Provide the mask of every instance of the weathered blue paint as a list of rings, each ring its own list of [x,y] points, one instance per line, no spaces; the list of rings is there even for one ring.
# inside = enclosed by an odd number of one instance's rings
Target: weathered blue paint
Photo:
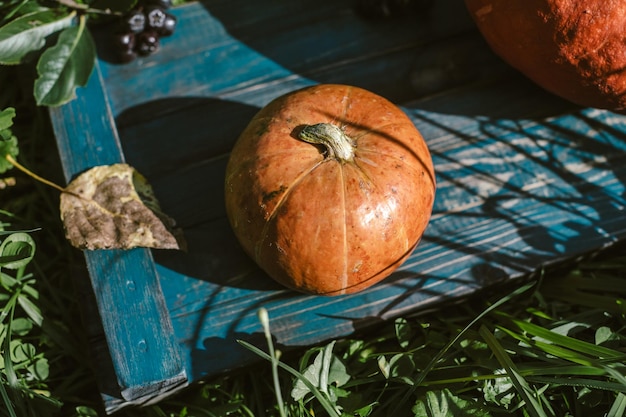
[[[92,318],[102,320],[106,346],[97,350],[108,351],[115,380],[106,382],[107,387],[114,386],[115,392],[106,394],[112,404],[124,403],[128,401],[141,402],[179,388],[187,383],[186,372],[159,284],[152,253],[144,248],[128,251],[85,251],[85,259],[97,305],[97,316]],[[51,115],[58,139],[58,147],[63,160],[63,168],[68,181],[77,174],[93,166],[125,162],[113,116],[110,111],[99,66],[97,67],[87,87],[81,90],[76,100],[61,108],[51,110]]]
[[[79,90],[77,100],[51,113],[67,179],[90,166],[126,160],[149,178],[165,212],[174,217],[185,230],[189,252],[135,250],[85,253],[114,370],[116,390],[108,389],[112,382],[103,380],[103,396],[109,412],[129,404],[155,400],[186,383],[243,365],[258,359],[237,344],[237,338],[265,345],[256,315],[259,306],[268,308],[277,345],[286,350],[348,335],[376,323],[469,294],[493,284],[526,277],[546,265],[568,260],[625,239],[626,117],[605,111],[577,108],[543,92],[494,57],[474,29],[460,1],[438,1],[428,18],[390,22],[365,21],[351,12],[349,5],[330,1],[278,1],[262,5],[244,0],[216,1],[188,5],[174,11],[180,19],[176,35],[164,41],[161,53],[122,66],[100,61],[87,87]],[[224,170],[230,148],[251,117],[272,98],[308,84],[338,82],[361,86],[383,95],[401,105],[427,139],[436,166],[438,187],[433,218],[417,250],[392,277],[362,293],[332,298],[301,295],[282,288],[266,277],[241,251],[225,218],[223,199]]]

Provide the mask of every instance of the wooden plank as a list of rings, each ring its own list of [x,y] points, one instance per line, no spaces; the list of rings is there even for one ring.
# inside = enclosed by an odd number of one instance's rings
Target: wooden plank
[[[217,17],[212,14],[212,3],[192,4],[175,11],[180,21],[174,37],[164,39],[160,53],[122,66],[102,63],[102,69],[114,114],[119,115],[128,109],[152,100],[175,97],[249,98],[245,104],[260,107],[278,95],[298,87],[320,82],[340,82],[362,86],[397,101],[406,99],[412,90],[408,76],[413,54],[425,44],[466,33],[474,26],[464,8],[452,0],[438,1],[432,14],[442,22],[438,25],[410,21],[405,23],[368,21],[356,15],[350,2],[324,2],[313,8],[310,1],[299,1],[272,8],[263,3],[248,2],[246,15],[254,15],[255,24],[242,24],[238,8],[229,5],[229,12],[220,9]],[[294,16],[293,9],[300,9],[302,13]],[[267,96],[258,90],[264,87]],[[246,88],[253,91],[245,96]],[[478,36],[474,29],[470,36]],[[332,14],[327,7],[335,9]]]
[[[114,389],[113,392],[104,391],[103,396],[111,399],[107,407],[112,411],[117,409],[117,404],[143,403],[165,392],[170,392],[186,384],[187,380],[176,340],[173,336],[173,329],[160,287],[152,256],[149,250],[138,249],[130,251],[85,251],[85,257],[106,341],[106,347],[96,349],[108,351],[116,379],[115,383],[106,382],[107,389]],[[80,93],[77,99],[62,108],[53,108],[50,112],[67,181],[71,180],[75,175],[93,166],[123,162],[124,158],[103,86],[100,70],[97,66],[88,84]]]
[[[270,3],[214,0],[175,9],[180,24],[175,36],[164,40],[162,52],[122,66],[100,61],[98,82],[80,90],[77,102],[53,112],[55,129],[68,178],[95,162],[125,159],[150,179],[164,210],[183,226],[189,245],[188,252],[142,251],[106,254],[117,263],[117,273],[148,284],[132,299],[123,281],[109,282],[106,267],[89,268],[108,338],[118,317],[130,317],[127,310],[154,292],[157,298],[152,307],[161,321],[155,333],[179,348],[179,365],[156,372],[169,374],[182,368],[191,382],[259,360],[235,342],[240,338],[262,346],[265,342],[256,315],[259,306],[269,310],[277,345],[284,351],[347,335],[377,323],[474,292],[487,286],[528,276],[543,266],[566,260],[625,239],[626,118],[608,112],[576,108],[542,91],[495,59],[477,34],[461,3],[451,0],[438,1],[425,21],[367,22],[354,14],[347,2],[274,0]],[[228,153],[240,131],[257,110],[277,95],[317,82],[343,82],[362,86],[385,95],[401,105],[423,134],[432,150],[439,186],[432,220],[420,245],[403,266],[387,280],[359,294],[331,298],[302,295],[281,288],[261,272],[242,252],[226,220],[223,201],[223,176]],[[136,370],[116,364],[116,372],[140,388],[151,359],[137,358]],[[138,342],[120,337],[119,343],[108,341],[113,357]],[[121,395],[105,394],[110,411],[133,402]],[[142,401],[168,393],[157,386]],[[116,312],[103,307],[121,300]],[[118,291],[121,298],[109,298],[105,295]]]
[[[192,224],[185,230],[191,244],[189,253],[158,253],[156,260],[173,323],[187,350],[187,365],[193,379],[205,377],[256,359],[235,342],[239,338],[263,345],[262,331],[256,319],[256,310],[262,306],[269,310],[277,343],[284,351],[352,333],[380,320],[386,320],[504,281],[527,276],[543,266],[569,259],[611,244],[625,237],[626,223],[623,219],[626,147],[623,139],[626,128],[626,118],[602,111],[577,109],[549,96],[519,77],[514,77],[508,85],[500,83],[487,88],[454,91],[445,96],[446,113],[426,109],[435,109],[442,98],[406,103],[404,108],[425,135],[433,153],[439,184],[434,214],[426,234],[416,251],[400,269],[384,282],[359,294],[328,299],[291,293],[274,285],[250,262],[237,246],[225,220],[214,207],[210,221]],[[201,189],[178,189],[170,200],[185,200],[185,194],[207,194],[207,203],[194,206],[199,213],[208,208],[209,202],[221,201],[220,177],[214,186],[203,185]],[[202,167],[168,175],[157,181],[164,195],[176,184],[189,183],[191,178],[211,178]],[[515,118],[495,117],[509,101],[516,103]],[[470,114],[456,113],[478,97],[482,98],[481,106],[472,108]],[[183,216],[196,217],[183,209],[184,204],[169,207]],[[540,108],[545,117],[525,119],[523,114],[536,115]]]

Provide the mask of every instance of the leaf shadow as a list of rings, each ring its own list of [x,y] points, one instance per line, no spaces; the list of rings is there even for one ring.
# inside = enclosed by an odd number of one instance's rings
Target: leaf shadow
[[[209,285],[216,293],[193,294],[198,298],[206,295],[204,304],[195,310],[175,313],[188,316],[193,333],[185,342],[191,344],[193,375],[206,375],[215,364],[215,352],[228,353],[235,339],[257,331],[244,332],[257,308],[265,304],[280,307],[284,327],[276,329],[277,343],[288,347],[306,339],[291,336],[309,333],[311,338],[361,331],[381,321],[532,273],[546,263],[577,255],[624,237],[624,228],[618,224],[623,215],[624,195],[614,191],[626,183],[623,129],[548,94],[518,75],[500,66],[489,72],[495,61],[477,40],[458,43],[459,33],[446,39],[445,55],[435,44],[422,48],[420,36],[432,28],[403,28],[400,33],[408,39],[386,57],[367,55],[362,61],[348,56],[341,66],[323,60],[345,56],[338,53],[324,55],[329,45],[327,37],[311,37],[310,28],[325,28],[324,19],[315,20],[307,13],[296,13],[288,20],[277,19],[271,27],[264,25],[275,10],[264,10],[265,4],[249,2],[236,12],[227,2],[202,1],[203,5],[233,36],[262,56],[287,68],[290,76],[306,77],[317,82],[341,82],[362,86],[400,103],[427,138],[435,161],[438,188],[435,212],[421,244],[404,266],[381,284],[357,296],[328,300],[303,296],[278,288],[242,252],[229,228],[223,206],[223,176],[229,150],[257,108],[249,105],[208,97],[172,97],[135,105],[116,117],[126,159],[150,180],[165,212],[180,222],[190,245],[187,253],[154,251],[156,263]],[[394,24],[354,21],[355,43],[396,30]],[[237,310],[228,316],[217,295],[234,288],[261,292],[253,299],[229,300]],[[460,71],[477,58],[471,54],[455,54],[462,48],[477,52],[485,71],[466,79]],[[423,65],[439,79],[432,89],[426,88],[430,75]],[[305,26],[294,34],[284,26],[306,22]],[[577,171],[570,163],[588,164],[589,171]],[[608,175],[614,183],[601,182],[594,175]],[[325,2],[316,13],[337,7]],[[252,29],[259,26],[272,33],[256,34]],[[217,316],[221,321],[218,330],[210,329]]]
[[[131,164],[149,180],[164,212],[175,220],[182,229],[188,246],[187,251],[153,251],[157,263],[184,275],[226,286],[267,291],[273,291],[281,288],[262,273],[242,250],[227,221],[224,204],[224,172],[229,152],[239,135],[240,131],[258,110],[254,107],[222,100],[192,97],[188,98],[170,98],[153,101],[128,109],[117,117],[118,129],[127,162]]]

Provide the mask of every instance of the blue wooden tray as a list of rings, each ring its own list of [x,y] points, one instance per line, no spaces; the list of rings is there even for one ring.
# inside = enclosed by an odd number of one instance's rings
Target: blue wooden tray
[[[472,293],[493,284],[528,276],[546,265],[573,258],[619,241],[625,237],[626,118],[606,111],[577,108],[543,92],[495,58],[482,41],[460,1],[438,0],[428,14],[391,21],[367,20],[354,12],[352,2],[329,0],[277,0],[270,2],[218,0],[187,5],[174,10],[179,22],[176,34],[163,40],[160,53],[120,66],[100,58],[87,86],[78,90],[76,100],[50,112],[67,181],[92,166],[126,161],[134,166],[150,180],[165,212],[174,217],[183,228],[190,247],[188,252],[138,250],[84,252],[97,309],[94,318],[104,337],[94,336],[93,351],[106,370],[101,376],[101,391],[108,413],[129,405],[151,403],[193,382],[258,360],[235,342],[239,338],[264,347],[256,312],[262,306],[269,310],[275,341],[283,351],[349,335],[372,324]],[[438,188],[432,220],[420,245],[404,265],[387,280],[359,294],[330,298],[297,294],[275,285],[243,254],[229,228],[223,208],[223,176],[228,153],[240,132],[259,108],[281,94],[315,83],[341,83],[361,86],[391,99],[404,109],[424,135],[432,151],[437,174]]]

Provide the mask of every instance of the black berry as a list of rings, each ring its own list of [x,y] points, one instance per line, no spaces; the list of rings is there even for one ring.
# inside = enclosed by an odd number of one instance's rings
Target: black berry
[[[143,12],[139,10],[132,10],[126,17],[124,22],[125,28],[131,32],[136,33],[142,32],[145,28],[146,24],[146,18]]]
[[[172,6],[172,0],[138,0],[136,7],[122,18],[121,23],[121,28],[117,32],[112,34],[112,45],[114,54],[123,62],[127,62],[133,59],[138,55],[144,56],[152,54],[160,48],[160,38],[172,35],[176,28],[177,24],[177,20],[175,16],[167,12],[167,9]]]
[[[145,56],[151,54],[155,52],[159,49],[159,38],[158,34],[154,31],[150,30],[146,30],[138,35],[136,48],[138,53]]]
[[[159,34],[164,37],[172,35],[174,32],[177,24],[177,20],[176,17],[166,12],[166,16],[162,27],[158,29]]]
[[[131,32],[124,33],[118,33],[113,36],[113,42],[114,46],[120,50],[133,50],[135,46],[135,34]]]
[[[158,7],[153,6],[146,8],[145,12],[146,22],[148,28],[157,29],[161,28],[164,23],[166,18],[166,14],[164,10]]]

